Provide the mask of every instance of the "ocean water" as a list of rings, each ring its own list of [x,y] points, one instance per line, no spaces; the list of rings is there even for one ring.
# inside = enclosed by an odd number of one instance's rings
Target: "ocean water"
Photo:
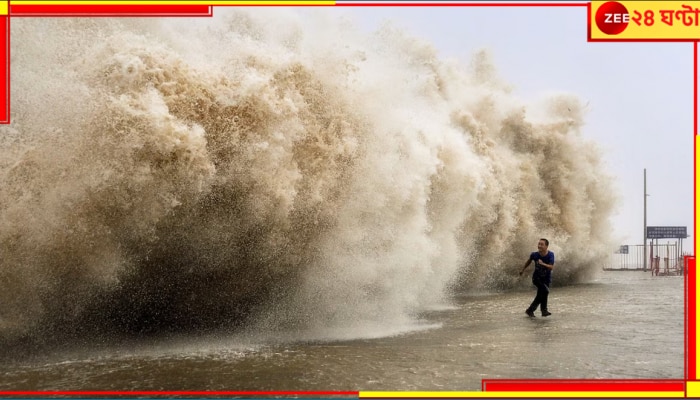
[[[426,312],[412,331],[382,337],[344,340],[305,339],[299,332],[208,337],[184,337],[121,345],[84,347],[41,357],[32,361],[4,363],[0,368],[0,390],[11,390],[260,391],[370,391],[378,390],[457,391],[479,391],[482,379],[513,378],[521,379],[562,378],[647,379],[684,379],[684,286],[682,277],[655,277],[643,272],[602,272],[589,283],[560,287],[554,284],[550,297],[551,317],[528,318],[523,312],[534,296],[534,289],[455,296],[449,307]]]
[[[0,127],[0,349],[3,388],[64,389],[380,389],[475,389],[483,377],[681,377],[682,344],[672,329],[682,329],[680,279],[636,279],[634,274],[598,277],[601,262],[620,244],[610,237],[615,185],[596,144],[584,137],[585,107],[573,93],[556,95],[532,105],[514,96],[485,51],[474,54],[470,64],[441,59],[431,44],[388,24],[370,32],[333,13],[266,8],[222,9],[208,19],[41,18],[16,20],[12,25],[12,125]],[[528,320],[523,313],[532,295],[530,282],[517,271],[542,236],[548,238],[557,257],[551,319]]]

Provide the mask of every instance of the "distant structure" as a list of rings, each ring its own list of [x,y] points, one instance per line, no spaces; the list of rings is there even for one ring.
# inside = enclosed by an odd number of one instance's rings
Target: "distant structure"
[[[643,245],[621,245],[610,257],[603,269],[616,271],[633,270],[651,271],[653,276],[666,275],[682,275],[684,268],[684,257],[688,255],[683,250],[683,239],[688,238],[686,226],[647,226],[647,193],[646,170],[644,168],[644,228]],[[664,243],[659,243],[659,239],[675,239],[674,243],[668,240]]]

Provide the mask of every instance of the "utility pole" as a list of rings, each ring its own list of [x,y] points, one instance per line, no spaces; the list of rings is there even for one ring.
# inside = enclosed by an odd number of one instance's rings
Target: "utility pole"
[[[644,248],[644,260],[643,267],[644,265],[644,271],[648,270],[647,269],[647,241],[646,243],[647,237],[647,196],[646,173],[646,167],[644,170],[644,234],[643,238]]]

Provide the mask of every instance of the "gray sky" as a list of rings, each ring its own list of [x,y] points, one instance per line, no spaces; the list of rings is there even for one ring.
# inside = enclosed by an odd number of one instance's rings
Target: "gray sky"
[[[577,95],[584,104],[589,103],[583,134],[598,143],[604,151],[609,173],[615,177],[622,200],[618,214],[613,217],[615,231],[622,239],[620,244],[641,244],[643,233],[643,169],[647,168],[647,186],[648,198],[647,217],[649,226],[687,226],[691,238],[684,243],[684,249],[691,249],[694,240],[693,223],[693,43],[587,43],[587,12],[585,7],[467,7],[348,7],[338,11],[356,16],[361,27],[372,30],[388,19],[413,35],[427,40],[435,46],[442,57],[459,59],[468,64],[474,51],[488,48],[501,79],[513,86],[515,95],[525,100],[538,99],[550,92],[569,92]]]

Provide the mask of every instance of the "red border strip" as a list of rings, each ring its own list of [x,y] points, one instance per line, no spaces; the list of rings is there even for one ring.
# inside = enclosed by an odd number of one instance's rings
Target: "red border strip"
[[[624,381],[620,380],[492,380],[486,379],[482,381],[482,390],[487,391],[510,392],[529,392],[533,391],[542,392],[548,392],[552,391],[561,392],[567,392],[572,391],[576,392],[589,391],[612,392],[685,392],[685,381],[681,380],[647,380],[643,381],[629,380]]]
[[[692,381],[697,380],[696,361],[696,324],[697,318],[696,314],[697,310],[696,303],[696,290],[695,286],[696,278],[695,257],[687,257],[685,269],[686,287],[686,333],[686,347],[687,351],[686,354],[687,372],[686,376],[687,380]]]
[[[179,5],[112,5],[108,4],[102,5],[81,5],[77,4],[47,5],[28,5],[24,4],[14,5],[10,4],[8,13],[12,16],[30,16],[34,17],[49,16],[165,16],[212,16],[212,7],[208,5],[191,4]]]

